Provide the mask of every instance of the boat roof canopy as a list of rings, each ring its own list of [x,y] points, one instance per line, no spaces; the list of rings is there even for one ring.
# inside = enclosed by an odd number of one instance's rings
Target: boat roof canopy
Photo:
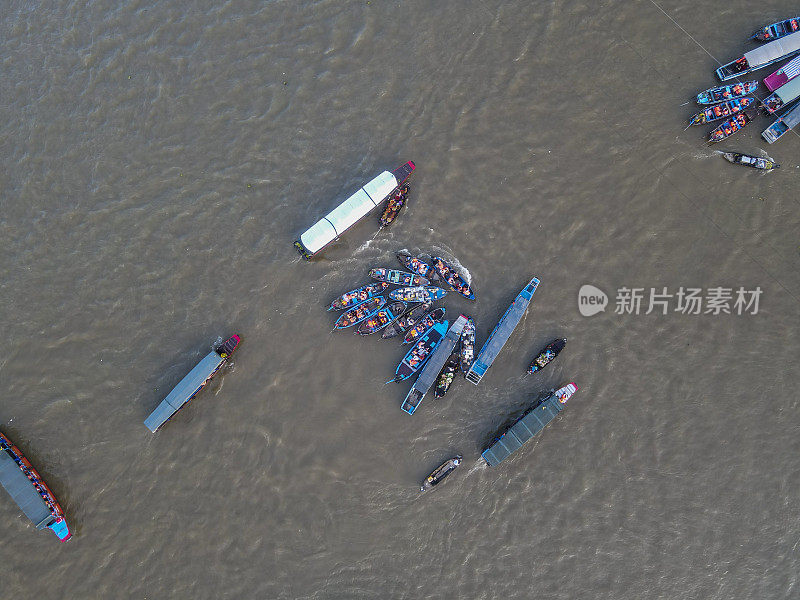
[[[794,108],[781,117],[781,119],[786,126],[791,129],[800,124],[800,104],[797,104]]]
[[[795,78],[778,88],[774,93],[780,97],[784,104],[792,101],[800,96],[800,78]]]
[[[773,41],[756,48],[744,54],[744,56],[750,68],[757,68],[762,65],[765,65],[787,55],[800,51],[800,32],[796,32],[787,36]]]
[[[3,449],[0,453],[0,482],[29,519],[33,522],[37,529],[42,529],[57,519],[55,518],[36,489],[7,450]]]
[[[199,362],[177,385],[148,417],[144,422],[153,434],[161,426],[184,404],[189,401],[192,397],[217,370],[225,360],[216,351],[212,351]]]
[[[303,233],[300,237],[300,242],[309,254],[314,254],[333,241],[381,203],[399,184],[394,174],[388,171],[384,171],[361,188]]]

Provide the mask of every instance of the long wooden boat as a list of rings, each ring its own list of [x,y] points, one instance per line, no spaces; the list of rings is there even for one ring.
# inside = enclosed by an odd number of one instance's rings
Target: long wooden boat
[[[416,324],[421,317],[422,319],[429,309],[432,304],[430,301],[414,306],[408,310],[385,328],[381,339],[388,339],[403,334],[409,328]]]
[[[63,510],[50,489],[36,470],[20,451],[4,434],[0,433],[0,482],[25,515],[29,518],[37,530],[48,528],[63,542],[69,540],[72,535],[65,518]]]
[[[704,109],[690,118],[689,125],[699,125],[725,118],[741,111],[745,108],[756,106],[756,101],[754,97],[746,97],[722,103],[719,103]]]
[[[768,143],[772,144],[789,131],[800,123],[800,103],[775,121],[768,128],[762,132],[762,136]]]
[[[461,314],[448,330],[444,338],[431,354],[427,362],[420,372],[419,376],[409,391],[400,408],[409,415],[413,415],[429,390],[435,384],[437,377],[459,340],[464,326],[467,322],[467,317]]]
[[[751,109],[738,113],[733,117],[726,120],[709,133],[709,143],[715,143],[727,138],[737,132],[753,120],[757,115],[755,110]]]
[[[329,305],[328,310],[343,310],[354,306],[383,293],[389,286],[385,281],[364,286],[346,293],[337,298]]]
[[[447,283],[452,289],[468,299],[475,300],[475,295],[470,286],[462,276],[451,266],[440,257],[432,257],[434,269],[441,280]]]
[[[457,351],[454,351],[448,359],[438,376],[436,380],[436,384],[434,390],[434,394],[435,398],[439,398],[444,397],[449,390],[455,378],[455,374],[459,368],[459,356]]]
[[[344,329],[357,324],[364,320],[383,307],[386,302],[386,297],[378,296],[361,303],[350,309],[341,315],[334,324],[334,329]]]
[[[375,268],[370,270],[369,275],[372,279],[396,285],[409,286],[424,286],[430,283],[428,279],[416,274],[393,269],[381,268]]]
[[[423,302],[439,300],[447,294],[446,290],[433,286],[419,286],[417,287],[408,287],[396,289],[390,292],[389,297],[396,300],[402,300],[408,302]]]
[[[144,422],[145,426],[154,433],[170,419],[174,414],[194,397],[213,377],[229,359],[240,343],[240,336],[233,335],[203,358],[175,387],[149,416]]]
[[[407,201],[410,188],[407,184],[403,184],[393,191],[387,199],[385,207],[379,219],[379,223],[382,228],[388,227],[396,218]]]
[[[402,314],[406,307],[406,303],[402,301],[394,301],[371,315],[366,319],[360,323],[356,331],[361,335],[370,335],[382,329]]]
[[[770,92],[774,91],[799,75],[800,75],[800,56],[793,59],[788,63],[764,79],[764,84]]]
[[[512,303],[507,309],[483,346],[465,377],[469,381],[477,385],[490,367],[524,315],[540,282],[539,278],[533,277],[527,285],[520,292]]]
[[[384,171],[365,185],[308,229],[294,243],[295,247],[305,259],[310,259],[331,243],[382,203],[385,198],[408,178],[415,169],[415,164],[411,160],[393,171]]]
[[[769,42],[786,36],[796,31],[800,30],[800,17],[796,17],[774,23],[761,28],[752,35],[751,39],[762,42]]]
[[[437,322],[443,320],[446,310],[444,307],[440,307],[429,312],[412,327],[405,333],[403,344],[412,343],[421,337]]]
[[[800,52],[800,31],[789,34],[780,39],[774,40],[746,53],[740,58],[720,67],[716,71],[718,78],[723,81],[735,78],[750,72],[767,66],[787,57],[792,56]]]
[[[795,100],[800,97],[800,78],[796,78],[791,81],[783,85],[763,100],[763,106],[769,114],[774,114],[786,107]]]
[[[710,88],[698,94],[696,98],[697,103],[701,105],[709,105],[745,97],[757,90],[760,83],[756,80]]]
[[[722,154],[725,159],[732,163],[750,167],[761,170],[768,171],[775,169],[780,168],[780,165],[774,162],[774,159],[732,152],[723,152]]]
[[[407,269],[423,277],[425,277],[432,281],[436,278],[436,274],[431,265],[417,257],[414,257],[406,251],[401,251],[396,253],[396,255],[401,264]]]
[[[465,375],[468,372],[474,360],[475,335],[476,331],[474,320],[468,316],[468,321],[463,330],[461,339],[459,352],[460,368]]]
[[[458,455],[457,456],[448,460],[432,472],[425,480],[421,486],[421,491],[423,492],[428,490],[439,484],[461,464],[462,460],[462,456]]]
[[[491,444],[481,455],[489,467],[495,466],[507,458],[540,432],[565,408],[565,404],[577,390],[577,386],[572,382],[553,392],[531,408],[517,421]]]
[[[448,329],[449,323],[446,319],[445,321],[436,323],[427,332],[409,351],[397,367],[394,379],[386,383],[395,382],[400,382],[410,377],[424,366],[429,357],[444,337]]]

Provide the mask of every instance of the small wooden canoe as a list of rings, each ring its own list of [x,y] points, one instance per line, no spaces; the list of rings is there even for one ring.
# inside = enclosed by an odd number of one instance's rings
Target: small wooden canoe
[[[460,357],[460,367],[462,372],[466,374],[469,370],[474,360],[475,334],[476,330],[474,320],[470,317],[462,332],[459,351]]]
[[[343,310],[352,307],[373,297],[381,294],[389,287],[388,283],[383,282],[370,284],[344,294],[337,298],[329,305],[328,310]]]
[[[565,337],[551,341],[548,345],[546,345],[529,366],[528,373],[534,373],[541,370],[555,358],[564,348],[567,341]]]
[[[698,94],[696,100],[698,104],[705,105],[714,104],[744,97],[752,93],[757,89],[759,84],[758,80],[755,80],[746,82],[710,88]]]
[[[386,302],[386,298],[379,296],[370,299],[355,306],[344,313],[338,318],[334,326],[335,329],[343,329],[357,324],[364,320],[382,307]]]
[[[406,287],[393,290],[389,295],[391,299],[398,300],[402,300],[408,302],[423,302],[439,300],[445,296],[447,292],[440,288],[432,286],[418,287]]]
[[[435,398],[441,398],[446,394],[453,382],[455,374],[459,368],[459,357],[458,353],[453,353],[448,360],[437,378],[434,394]]]
[[[740,130],[754,119],[757,112],[753,109],[749,109],[735,115],[735,116],[725,121],[709,133],[709,142],[712,143],[718,142],[729,137]]]
[[[382,335],[382,339],[388,339],[399,335],[405,332],[408,328],[412,326],[427,313],[432,303],[426,302],[414,306],[410,308],[386,327]]]
[[[441,280],[446,282],[452,289],[468,299],[475,300],[475,295],[469,285],[457,271],[440,257],[433,257],[433,266],[437,274]]]
[[[441,307],[431,311],[427,314],[406,333],[404,337],[404,344],[412,343],[421,337],[437,322],[442,320],[445,315],[445,308]]]
[[[421,485],[421,491],[426,491],[437,485],[455,470],[462,463],[462,457],[459,455],[448,460],[432,472]]]
[[[704,109],[690,118],[689,125],[699,125],[725,118],[737,113],[748,107],[756,107],[756,101],[754,97],[746,97],[722,103],[719,103]]]
[[[774,23],[761,28],[754,33],[751,39],[762,42],[770,42],[800,30],[800,17],[796,17]]]
[[[424,286],[429,284],[429,280],[419,275],[398,270],[383,268],[370,269],[369,275],[372,279],[396,285],[409,286]]]
[[[387,305],[383,308],[379,310],[360,323],[356,331],[361,335],[369,335],[381,330],[403,313],[406,307],[406,303],[402,301],[396,301]]]
[[[403,207],[406,203],[408,198],[409,188],[408,184],[403,184],[394,190],[387,200],[383,212],[379,218],[380,228],[388,227],[396,218]]]

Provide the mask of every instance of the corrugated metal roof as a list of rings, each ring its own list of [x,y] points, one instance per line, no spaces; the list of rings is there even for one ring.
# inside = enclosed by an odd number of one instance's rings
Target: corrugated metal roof
[[[29,519],[40,529],[53,519],[51,512],[42,498],[31,482],[11,456],[6,450],[0,450],[0,482]]]
[[[751,69],[767,64],[789,54],[800,51],[800,32],[796,32],[782,38],[763,45],[749,52],[745,53],[744,57],[747,59],[748,64]]]

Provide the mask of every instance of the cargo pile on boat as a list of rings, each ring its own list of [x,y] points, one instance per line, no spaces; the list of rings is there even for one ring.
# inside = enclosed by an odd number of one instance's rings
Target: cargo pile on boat
[[[772,93],[765,99],[757,99],[753,94],[759,90],[759,80],[741,81],[739,77],[796,55],[800,53],[800,16],[761,27],[749,39],[763,44],[717,69],[716,74],[720,81],[737,80],[731,84],[710,88],[697,95],[696,102],[704,108],[689,119],[689,126],[721,121],[708,134],[708,143],[716,143],[728,138],[742,129],[758,117],[758,107],[768,116],[776,116],[777,111],[786,109],[800,97],[800,57],[794,59],[764,79],[765,87]],[[800,102],[775,120],[762,134],[767,143],[773,143],[800,122]],[[774,161],[742,154],[751,161],[730,161],[765,170],[776,168]]]

